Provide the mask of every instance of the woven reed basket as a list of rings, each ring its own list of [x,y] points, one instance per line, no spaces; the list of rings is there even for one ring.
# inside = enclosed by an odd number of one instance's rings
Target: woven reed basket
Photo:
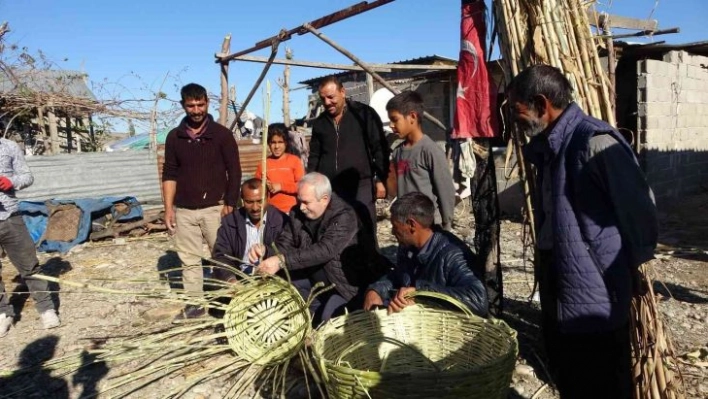
[[[413,305],[398,313],[387,315],[385,310],[366,312],[360,311],[332,319],[313,333],[312,349],[330,398],[456,398],[477,398],[481,399],[506,398],[518,350],[517,333],[501,320],[488,320],[455,312]]]
[[[277,277],[264,277],[245,281],[241,288],[235,291],[224,315],[224,327],[230,348],[240,357],[254,364],[261,365],[271,365],[280,364],[295,355],[304,346],[305,338],[311,331],[309,308],[296,289],[289,282]]]

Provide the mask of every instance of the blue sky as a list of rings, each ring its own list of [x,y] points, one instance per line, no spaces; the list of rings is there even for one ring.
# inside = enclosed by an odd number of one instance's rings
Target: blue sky
[[[232,33],[232,51],[245,49],[285,28],[289,29],[324,15],[355,4],[359,0],[300,0],[222,1],[145,0],[141,1],[35,0],[0,0],[0,21],[8,21],[12,30],[5,41],[43,52],[63,69],[84,70],[93,82],[105,82],[110,92],[122,92],[124,97],[149,97],[149,92],[158,90],[166,74],[171,74],[163,90],[171,99],[178,99],[178,87],[193,81],[202,84],[211,92],[219,93],[219,68],[213,61],[225,34]],[[397,0],[392,3],[322,29],[323,33],[366,61],[384,63],[435,54],[456,58],[459,50],[459,0]],[[638,18],[651,17],[659,20],[660,28],[681,27],[681,34],[660,36],[655,39],[675,43],[708,40],[701,25],[708,16],[708,0],[603,0],[600,8],[614,14]],[[284,47],[291,47],[297,60],[346,63],[350,61],[312,35],[302,35],[282,44],[279,57],[284,59]],[[262,64],[231,62],[230,84],[236,84],[238,101],[244,99],[262,69]],[[272,100],[270,121],[282,120],[280,93],[275,81],[282,73],[283,67],[274,65],[266,78],[271,81]],[[291,69],[292,87],[300,80],[328,74],[327,70],[296,67]],[[290,114],[298,118],[306,112],[305,91],[293,92]],[[260,91],[248,109],[261,115],[263,107]],[[267,55],[269,51],[263,50],[253,55]],[[144,125],[138,125],[138,130],[144,130]]]

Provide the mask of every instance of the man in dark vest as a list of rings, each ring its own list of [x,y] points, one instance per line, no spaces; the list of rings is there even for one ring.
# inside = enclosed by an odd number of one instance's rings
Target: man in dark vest
[[[629,317],[631,297],[640,291],[638,267],[652,258],[657,239],[657,219],[653,195],[630,147],[619,133],[609,124],[586,115],[572,99],[572,87],[560,70],[546,65],[538,65],[526,69],[516,76],[507,89],[510,106],[517,125],[531,140],[525,148],[526,157],[536,166],[537,193],[534,204],[539,264],[537,275],[540,285],[543,334],[550,365],[562,398],[628,398],[632,397]]]
[[[307,167],[307,172],[318,172],[325,175],[330,180],[333,192],[353,206],[367,231],[375,237],[376,229],[376,215],[375,202],[376,198],[384,198],[386,194],[384,184],[387,178],[389,163],[389,148],[384,134],[382,121],[374,109],[365,104],[347,100],[345,89],[340,81],[335,76],[329,76],[320,83],[318,93],[325,110],[313,123]]]

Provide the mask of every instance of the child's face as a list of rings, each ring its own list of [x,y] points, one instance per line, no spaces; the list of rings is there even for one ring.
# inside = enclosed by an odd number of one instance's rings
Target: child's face
[[[398,135],[399,138],[404,139],[412,132],[417,123],[417,121],[413,114],[403,115],[399,111],[391,110],[393,111],[388,111],[388,115],[390,123],[390,126],[394,133]]]

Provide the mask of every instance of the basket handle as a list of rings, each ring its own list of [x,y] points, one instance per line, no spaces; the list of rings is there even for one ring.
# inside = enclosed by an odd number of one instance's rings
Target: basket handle
[[[420,297],[425,297],[429,298],[438,299],[448,303],[464,313],[467,317],[482,319],[482,318],[472,313],[470,309],[463,303],[459,300],[455,298],[448,295],[437,292],[427,291],[414,291],[414,292],[406,296],[407,298]]]
[[[401,341],[391,337],[381,336],[380,341],[375,343],[389,343],[411,351],[418,355],[431,365],[435,369],[436,373],[442,371],[435,363],[414,347]],[[334,363],[338,365],[342,362],[342,358],[348,354],[364,346],[372,344],[372,342],[368,342],[363,340],[352,343],[343,350],[342,350]],[[384,372],[383,363],[382,368],[379,372]]]

